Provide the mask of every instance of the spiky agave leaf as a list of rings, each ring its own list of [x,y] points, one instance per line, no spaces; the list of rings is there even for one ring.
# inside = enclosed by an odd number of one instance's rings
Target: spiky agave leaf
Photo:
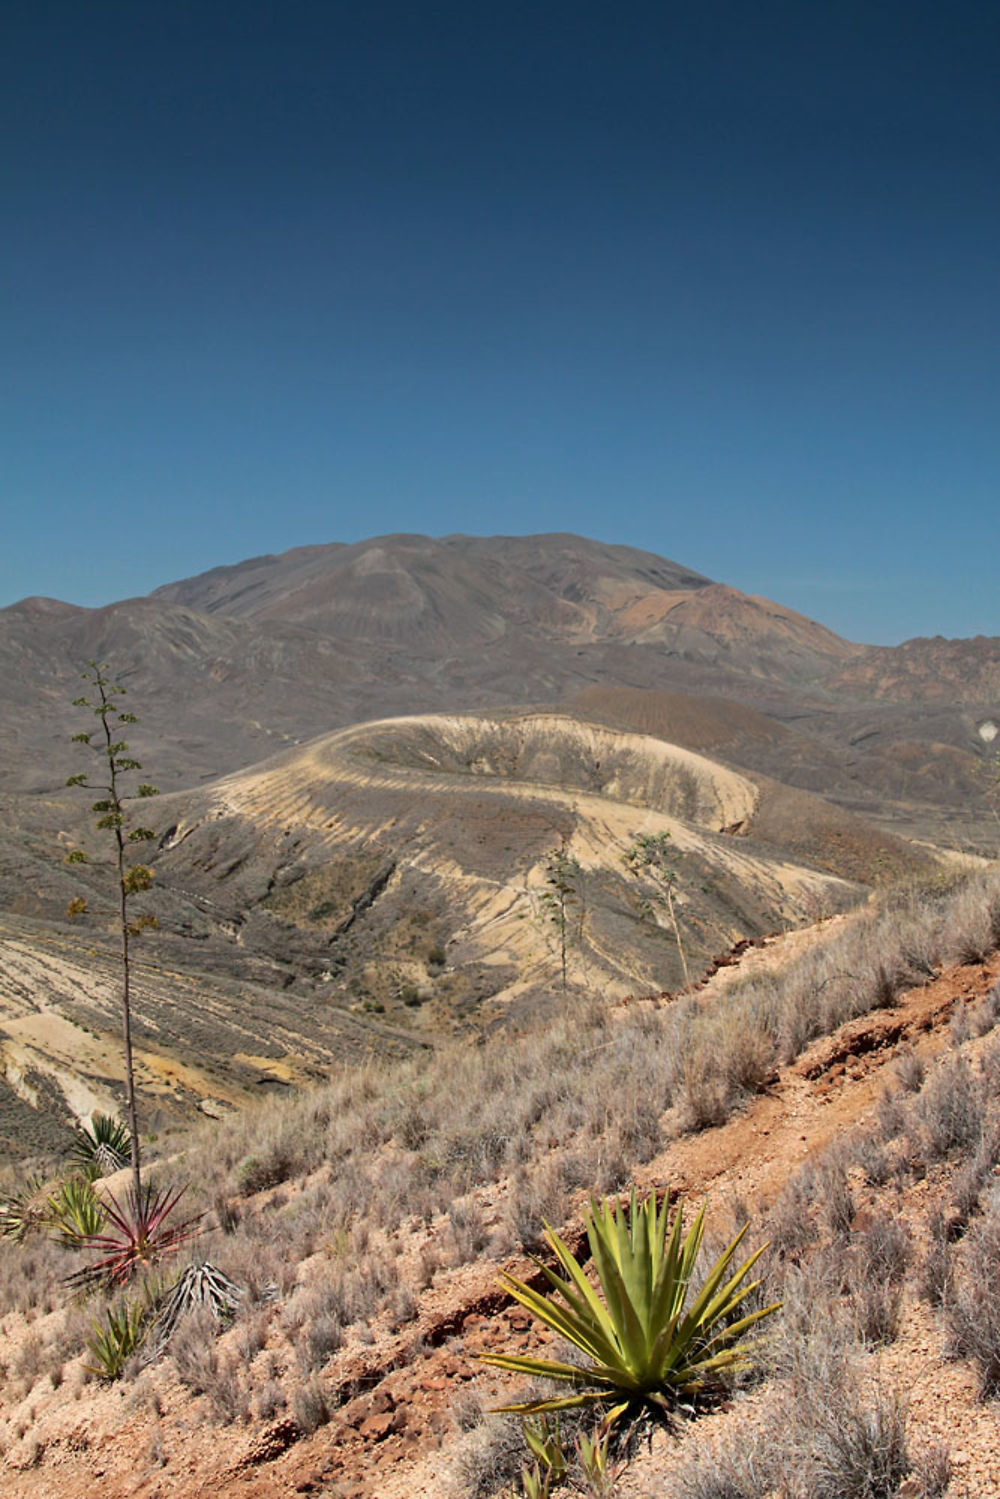
[[[196,1232],[197,1217],[171,1224],[167,1221],[183,1193],[184,1188],[156,1190],[147,1182],[138,1192],[131,1186],[127,1192],[122,1207],[112,1201],[105,1205],[109,1231],[88,1235],[82,1239],[79,1248],[100,1251],[103,1257],[68,1278],[66,1284],[78,1289],[89,1289],[99,1284],[118,1286],[125,1285],[140,1268],[151,1265],[182,1247]]]
[[[78,1248],[101,1232],[107,1221],[106,1210],[94,1190],[91,1179],[81,1176],[72,1176],[62,1182],[48,1198],[46,1217],[58,1241],[69,1247]]]
[[[92,1118],[90,1126],[83,1125],[77,1132],[72,1149],[73,1158],[82,1169],[95,1176],[109,1175],[129,1165],[131,1157],[131,1142],[127,1127],[119,1120],[111,1116],[95,1113]]]
[[[504,1369],[574,1385],[573,1394],[503,1407],[516,1412],[537,1412],[618,1400],[607,1418],[611,1422],[631,1406],[666,1410],[719,1384],[726,1372],[750,1363],[744,1334],[778,1308],[779,1302],[744,1316],[737,1315],[740,1304],[761,1283],[748,1278],[765,1245],[733,1270],[733,1261],[747,1228],[742,1229],[714,1263],[692,1303],[687,1305],[704,1230],[704,1205],[685,1234],[682,1211],[677,1212],[668,1233],[668,1200],[658,1209],[654,1193],[639,1205],[633,1188],[630,1209],[592,1201],[585,1226],[601,1295],[556,1232],[546,1223],[546,1237],[566,1277],[534,1259],[550,1289],[545,1294],[506,1274],[501,1279],[515,1300],[590,1359],[584,1368],[558,1360],[512,1355],[482,1355],[482,1361]]]
[[[8,1193],[0,1203],[0,1237],[9,1237],[20,1243],[31,1229],[42,1226],[46,1222],[47,1210],[46,1185],[44,1178],[38,1175],[28,1176],[23,1186]]]
[[[127,1361],[143,1344],[148,1326],[149,1306],[143,1298],[127,1300],[118,1308],[109,1307],[103,1318],[95,1321],[86,1345],[92,1360],[84,1368],[99,1379],[113,1381],[119,1378]]]
[[[172,1287],[159,1298],[158,1307],[150,1338],[150,1348],[153,1357],[162,1351],[172,1336],[182,1316],[201,1308],[206,1308],[218,1322],[227,1323],[234,1317],[244,1298],[244,1290],[215,1265],[206,1261],[187,1266]]]

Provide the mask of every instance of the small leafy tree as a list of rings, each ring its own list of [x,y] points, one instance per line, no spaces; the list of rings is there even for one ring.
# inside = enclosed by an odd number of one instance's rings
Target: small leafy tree
[[[562,989],[567,989],[567,950],[572,937],[573,915],[581,908],[580,886],[582,871],[580,864],[569,852],[564,842],[550,853],[545,862],[545,884],[540,903],[543,919],[554,928],[559,957]]]
[[[645,877],[653,887],[653,893],[644,897],[639,905],[645,915],[652,915],[656,906],[667,909],[681,961],[686,986],[690,984],[690,974],[675,908],[675,893],[679,882],[670,844],[670,832],[664,831],[657,834],[644,834],[639,836],[624,856],[624,862],[634,875]]]
[[[128,743],[120,735],[123,728],[138,723],[137,715],[121,709],[118,702],[127,690],[109,677],[107,666],[91,661],[81,678],[88,683],[88,693],[75,699],[73,705],[90,711],[99,721],[99,728],[73,734],[72,741],[91,748],[99,764],[95,780],[82,773],[69,776],[67,786],[80,786],[99,793],[91,808],[96,817],[96,829],[108,833],[114,853],[121,962],[122,1034],[133,1194],[138,1201],[142,1195],[140,1150],[135,1091],[131,1015],[131,966],[130,941],[144,929],[156,925],[156,918],[145,913],[131,920],[129,906],[132,897],[151,888],[154,873],[146,864],[129,862],[129,848],[153,839],[155,834],[145,826],[128,824],[128,804],[158,795],[157,788],[136,778],[142,764],[130,754]],[[83,897],[75,897],[66,910],[72,917],[83,913],[88,906]],[[88,863],[87,853],[77,848],[66,857],[69,863]]]

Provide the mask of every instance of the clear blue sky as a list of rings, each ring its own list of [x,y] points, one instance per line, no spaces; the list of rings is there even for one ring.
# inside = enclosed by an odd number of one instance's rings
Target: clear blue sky
[[[997,524],[1000,512],[1000,8],[995,3],[847,0],[539,4],[218,0],[7,0],[0,64],[0,536],[0,605],[36,592],[94,605],[253,554],[392,531],[510,533],[561,529],[650,548],[748,591],[764,592],[859,640],[894,641],[913,634],[999,634]]]

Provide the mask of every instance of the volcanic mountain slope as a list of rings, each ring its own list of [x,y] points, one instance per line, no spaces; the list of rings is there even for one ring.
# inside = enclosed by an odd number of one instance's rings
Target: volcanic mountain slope
[[[581,865],[570,914],[568,963],[571,986],[613,997],[679,987],[734,942],[856,904],[888,868],[919,875],[936,867],[931,857],[803,793],[793,793],[662,739],[601,727],[562,714],[410,716],[338,731],[196,791],[158,799],[154,894],[143,900],[160,925],[140,946],[136,1006],[142,1092],[164,1123],[205,1099],[210,1107],[233,1105],[257,1087],[308,1081],[337,1057],[411,1050],[457,1030],[514,1024],[559,1006],[559,956],[545,898],[551,855],[563,848]],[[7,1079],[29,1100],[67,1117],[110,1106],[119,1091],[110,887],[98,864],[65,866],[25,855],[32,842],[22,831],[21,857],[0,865],[0,891],[9,912],[0,927],[7,979],[0,1005],[2,1048]],[[681,947],[654,885],[629,871],[624,857],[642,835],[668,835]],[[62,916],[70,897],[84,893],[90,910],[72,926]]]
[[[739,592],[650,553],[561,535],[521,538],[383,537],[349,546],[317,546],[225,567],[95,611],[33,598],[0,612],[0,791],[53,792],[64,780],[65,738],[78,725],[68,707],[85,660],[98,657],[137,689],[143,722],[135,737],[166,790],[195,785],[331,729],[390,714],[565,703],[586,689],[712,694],[793,729],[795,737],[749,746],[748,769],[821,794],[916,837],[984,847],[983,770],[991,724],[1000,722],[996,641],[918,642],[880,651],[853,645],[781,606]]]
[[[696,686],[708,675],[734,689],[749,675],[774,685],[811,678],[850,659],[856,648],[780,606],[749,598],[653,555],[567,537],[495,539],[394,537],[346,546],[315,547],[222,569],[104,609],[85,610],[47,600],[25,600],[0,614],[0,789],[54,789],[78,671],[88,658],[107,660],[127,678],[141,683],[146,735],[166,746],[165,782],[186,783],[252,762],[285,742],[390,712],[548,701],[587,681],[621,680],[650,686],[665,674]]]
[[[341,937],[358,942],[391,913],[393,927],[417,907],[448,961],[452,1006],[471,1002],[497,1016],[520,995],[539,1003],[557,972],[542,908],[548,858],[562,847],[582,866],[569,970],[579,984],[611,994],[681,983],[682,963],[670,933],[640,917],[646,890],[625,868],[624,857],[639,835],[666,833],[676,862],[677,904],[687,956],[695,972],[733,940],[853,902],[860,895],[858,859],[845,879],[835,838],[829,840],[823,869],[798,862],[768,836],[775,793],[730,768],[660,739],[613,731],[555,714],[425,716],[383,721],[339,731],[191,795],[172,797],[159,811],[172,819],[157,868],[163,890],[180,885],[240,919],[243,944],[267,942],[269,929],[298,945],[300,963],[313,942],[316,968],[343,987]],[[889,850],[912,870],[928,867],[927,856],[854,823],[858,844],[867,839],[867,881]],[[398,993],[376,995],[392,1014],[403,990],[427,988],[432,975],[398,950],[389,957]],[[831,814],[813,799],[802,797],[801,830],[824,826]],[[352,863],[364,886],[347,899]],[[463,995],[460,977],[474,975],[474,993]]]
[[[996,849],[995,817],[990,795],[993,722],[985,713],[958,706],[865,704],[828,701],[821,707],[803,705],[802,713],[786,722],[741,703],[715,696],[608,684],[590,686],[565,700],[565,709],[589,720],[663,736],[716,756],[787,787],[812,792],[906,837],[936,841],[947,847],[978,848],[991,857]]]

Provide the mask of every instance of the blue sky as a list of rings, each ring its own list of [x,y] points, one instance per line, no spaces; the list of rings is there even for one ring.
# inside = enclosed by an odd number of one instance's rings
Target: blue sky
[[[891,642],[916,634],[1000,634],[996,579],[1000,406],[1000,10],[992,3],[741,3],[347,4],[16,0],[6,8],[0,82],[0,481],[4,516],[0,605],[37,593],[94,605],[253,554],[392,531],[502,533],[565,530],[644,547],[804,611],[854,639]]]

